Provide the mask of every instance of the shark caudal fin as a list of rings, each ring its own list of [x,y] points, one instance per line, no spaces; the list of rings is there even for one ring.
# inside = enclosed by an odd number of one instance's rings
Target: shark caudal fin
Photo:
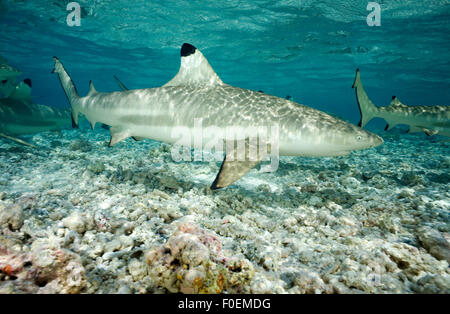
[[[359,68],[357,70],[355,79],[352,88],[355,88],[356,95],[357,101],[359,107],[361,118],[360,122],[359,122],[358,126],[363,127],[373,118],[376,117],[378,110],[376,106],[372,102],[367,95],[364,89],[361,81]]]
[[[57,73],[64,91],[69,102],[71,106],[72,112],[72,127],[77,128],[78,126],[78,115],[79,111],[78,106],[79,106],[78,101],[80,97],[79,96],[75,86],[72,80],[64,68],[63,64],[59,61],[57,57],[53,57],[55,63],[55,67],[51,73]]]

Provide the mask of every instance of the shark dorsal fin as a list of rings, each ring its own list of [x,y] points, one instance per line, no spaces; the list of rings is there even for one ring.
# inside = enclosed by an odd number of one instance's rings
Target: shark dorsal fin
[[[219,85],[224,85],[222,81],[212,68],[207,60],[199,50],[190,44],[184,43],[181,49],[181,65],[178,74],[164,86],[175,86],[196,85],[200,86],[204,85],[208,86]]]
[[[92,81],[90,81],[89,84],[90,90],[88,96],[92,95],[93,94],[97,93],[97,90],[96,90],[94,85]]]
[[[393,95],[392,100],[389,106],[392,107],[409,107],[407,106],[401,102],[399,100],[395,95],[394,97]]]
[[[20,102],[25,103],[32,103],[31,90],[31,80],[27,79],[17,85],[13,92],[9,95],[9,99]]]

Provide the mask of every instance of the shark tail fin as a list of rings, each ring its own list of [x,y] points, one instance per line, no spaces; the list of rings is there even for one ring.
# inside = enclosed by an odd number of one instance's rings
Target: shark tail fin
[[[356,96],[360,112],[361,118],[360,122],[359,122],[358,126],[363,127],[372,119],[377,115],[378,109],[372,102],[367,95],[364,89],[361,81],[359,68],[357,70],[355,79],[352,88],[355,88]]]
[[[78,126],[79,103],[78,101],[80,97],[74,84],[72,80],[66,71],[63,65],[57,57],[53,57],[55,63],[55,67],[51,73],[57,73],[64,91],[69,102],[71,106],[72,112],[72,127],[77,128]]]

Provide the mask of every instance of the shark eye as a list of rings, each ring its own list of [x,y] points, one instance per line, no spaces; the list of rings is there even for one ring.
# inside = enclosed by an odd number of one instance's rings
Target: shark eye
[[[362,140],[362,136],[360,135],[359,135],[356,137],[357,141],[361,141]]]

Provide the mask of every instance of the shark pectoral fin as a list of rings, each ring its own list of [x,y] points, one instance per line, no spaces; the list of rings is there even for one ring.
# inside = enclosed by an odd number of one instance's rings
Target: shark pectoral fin
[[[124,91],[130,90],[118,79],[115,75],[113,76],[120,88]]]
[[[227,144],[227,152],[218,174],[211,186],[212,191],[213,190],[224,188],[232,184],[247,173],[259,163],[267,154],[267,152],[261,153],[257,144],[250,144],[246,139],[245,143],[245,156],[242,151],[244,147],[238,144],[236,148],[233,141],[231,150],[229,149]]]
[[[243,176],[259,163],[261,161],[227,161],[225,157],[219,172],[215,180],[211,186],[211,189],[214,190],[224,188],[232,184]]]
[[[121,141],[125,140],[126,138],[130,137],[130,133],[128,129],[120,127],[111,127],[110,129],[110,133],[111,137],[109,145],[110,147],[116,144]]]

